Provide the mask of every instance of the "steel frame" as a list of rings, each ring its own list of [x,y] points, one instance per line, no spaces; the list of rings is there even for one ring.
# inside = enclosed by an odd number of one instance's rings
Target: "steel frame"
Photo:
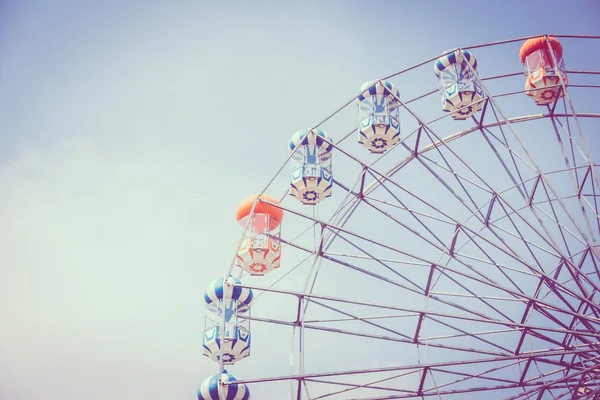
[[[436,89],[405,101],[398,99],[404,112],[417,122],[417,128],[403,138],[396,148],[368,163],[343,147],[355,129],[333,144],[335,155],[358,165],[362,171],[352,185],[335,179],[335,184],[345,197],[329,219],[321,219],[287,206],[284,200],[280,206],[288,216],[308,225],[304,232],[314,230],[314,248],[297,243],[297,238],[282,237],[285,249],[307,255],[291,270],[310,262],[310,270],[302,291],[288,291],[276,287],[286,274],[269,287],[244,284],[260,296],[295,296],[297,303],[295,319],[285,320],[252,315],[252,322],[290,326],[299,361],[297,374],[241,379],[237,383],[294,382],[292,399],[345,398],[363,389],[382,392],[381,396],[352,397],[365,400],[442,397],[486,391],[505,392],[509,399],[542,398],[594,398],[600,391],[596,383],[600,345],[600,308],[597,294],[600,290],[600,228],[598,164],[593,161],[580,120],[600,118],[600,113],[576,113],[568,87],[595,89],[600,85],[589,84],[567,85],[561,78],[560,87],[565,96],[547,107],[544,113],[510,117],[503,111],[499,99],[525,95],[523,90],[494,94],[486,88],[486,82],[523,75],[511,72],[479,79],[486,95],[483,108],[470,128],[442,137],[435,125],[449,118],[449,114],[425,122],[411,106],[436,93]],[[418,364],[318,373],[305,372],[304,338],[311,330],[416,347],[419,358],[423,347],[427,358]],[[322,263],[336,265],[425,300],[420,307],[375,303],[313,293]],[[431,251],[428,255],[394,245],[346,227],[359,208],[385,217],[400,232],[413,236]],[[563,156],[564,167],[546,171],[532,154],[521,133],[520,126],[545,120]],[[468,217],[464,218],[447,211],[436,202],[406,188],[396,177],[413,164],[431,177]],[[500,187],[453,147],[468,135],[480,135],[511,185]],[[383,322],[415,319],[414,329],[408,332],[388,327]],[[433,362],[427,352],[438,349],[457,355],[453,361]],[[404,148],[406,157],[384,171],[377,165]],[[418,374],[417,385],[402,388],[389,381]],[[339,318],[309,318],[308,309],[328,309]],[[334,388],[325,394],[310,396],[309,383]],[[392,79],[436,60],[437,56],[384,78]],[[405,265],[424,270],[418,281],[402,272]],[[355,96],[315,126],[322,126],[355,101]],[[473,49],[525,41],[528,37],[467,47]],[[370,376],[368,383],[343,382],[331,378]],[[599,40],[600,36],[552,35],[560,39]],[[600,71],[570,70],[567,75],[596,76]],[[284,170],[291,155],[261,192],[267,190]],[[339,324],[359,322],[364,330],[338,328]],[[454,230],[450,237],[445,237],[434,228],[442,225]],[[376,310],[368,316],[354,311],[347,305]],[[426,327],[444,327],[446,333],[429,335]],[[353,251],[340,253],[332,247],[341,242]],[[507,343],[494,339],[499,335],[519,337]],[[454,339],[468,339],[468,345],[456,345]],[[573,187],[567,195],[562,194],[564,183]],[[454,290],[437,289],[443,283]],[[514,316],[517,305],[521,312]]]

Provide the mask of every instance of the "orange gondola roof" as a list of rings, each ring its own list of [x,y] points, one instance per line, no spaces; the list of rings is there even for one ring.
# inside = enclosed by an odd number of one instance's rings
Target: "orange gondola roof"
[[[536,51],[542,49],[547,49],[546,36],[541,36],[543,37],[538,37],[527,40],[522,46],[520,50],[520,59],[523,64],[526,57]],[[562,46],[558,40],[552,36],[548,36],[548,39],[552,48],[556,52],[557,62],[562,56],[563,51]]]
[[[270,204],[265,203],[258,201],[254,209],[254,214],[267,214],[273,217],[278,221],[281,222],[283,215],[283,210]],[[241,201],[237,207],[236,214],[236,219],[237,221],[249,215],[252,210],[252,206],[259,195],[252,195]],[[278,205],[279,203],[277,200],[267,195],[264,194],[260,196],[261,200]]]

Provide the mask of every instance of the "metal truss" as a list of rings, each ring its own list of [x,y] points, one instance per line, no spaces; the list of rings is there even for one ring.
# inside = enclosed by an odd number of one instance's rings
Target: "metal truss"
[[[479,78],[486,95],[481,113],[458,125],[446,115],[427,119],[420,114],[437,103],[437,90],[429,90],[408,100],[400,99],[404,125],[409,127],[396,147],[382,156],[371,155],[352,142],[354,121],[339,120],[356,98],[351,99],[314,127],[349,130],[334,146],[335,196],[309,211],[284,194],[280,207],[286,212],[286,223],[300,228],[282,233],[287,272],[267,285],[244,284],[264,299],[293,298],[296,306],[285,319],[255,312],[250,318],[255,325],[272,324],[289,328],[294,348],[291,374],[251,377],[237,381],[248,385],[284,381],[292,381],[292,399],[361,399],[365,400],[423,398],[461,399],[468,393],[485,393],[491,399],[591,399],[599,396],[600,318],[600,208],[599,145],[600,109],[578,113],[575,107],[586,102],[586,93],[600,94],[600,71],[567,70],[571,83],[559,82],[563,96],[547,107],[534,107],[523,91],[512,87],[522,85],[522,73],[510,71]],[[401,81],[405,75],[430,66],[437,56],[384,78]],[[329,357],[346,357],[349,369],[329,368],[320,361]],[[528,39],[520,38],[463,49],[500,49]],[[373,357],[355,359],[352,350],[358,342],[373,350]],[[555,35],[558,39],[586,41],[600,48],[600,37]],[[285,162],[264,190],[286,179]],[[305,279],[300,285],[290,281],[290,276],[301,270]],[[522,103],[524,114],[515,114],[513,105]],[[321,347],[320,338],[334,338]]]

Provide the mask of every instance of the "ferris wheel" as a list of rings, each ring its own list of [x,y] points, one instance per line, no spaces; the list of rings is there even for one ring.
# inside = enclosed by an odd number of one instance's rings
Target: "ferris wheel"
[[[290,135],[287,158],[262,191],[242,201],[235,212],[242,234],[230,266],[214,277],[205,292],[206,326],[202,338],[204,355],[214,363],[216,373],[198,387],[198,400],[295,399],[368,400],[389,399],[600,399],[600,110],[599,104],[600,74],[568,58],[578,52],[599,53],[600,37],[547,35],[451,49],[392,75],[364,83],[350,100],[321,122]],[[284,185],[286,193],[273,193]]]

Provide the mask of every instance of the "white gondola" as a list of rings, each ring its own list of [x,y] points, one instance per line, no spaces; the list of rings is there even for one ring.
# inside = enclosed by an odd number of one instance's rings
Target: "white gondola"
[[[221,374],[212,376],[205,380],[198,389],[197,394],[198,400],[250,400],[250,393],[246,384],[237,384],[236,379],[233,375],[229,374],[224,369]]]
[[[249,312],[253,299],[252,289],[242,288],[235,286],[243,283],[238,279],[230,277],[220,278],[210,283],[206,290],[204,297],[206,307],[205,328],[202,338],[203,355],[218,363],[221,359],[224,365],[231,365],[250,355],[251,338],[249,320],[243,316]]]
[[[365,82],[360,88],[357,100],[359,116],[358,141],[371,152],[378,154],[383,153],[391,148],[399,142],[400,136],[399,107],[400,105],[399,100],[400,94],[398,90],[391,82],[384,80],[378,80]]]
[[[434,65],[434,71],[439,81],[441,96],[441,102],[443,111],[451,113],[454,120],[463,120],[477,113],[482,109],[485,96],[482,87],[478,84],[477,69],[477,60],[469,51],[463,50],[455,50],[439,58]]]
[[[288,145],[289,149],[293,154],[291,161],[290,184],[290,194],[306,205],[313,205],[331,196],[333,181],[331,158],[331,152],[333,148],[331,138],[323,131],[319,129],[304,129],[295,133],[290,140]]]

